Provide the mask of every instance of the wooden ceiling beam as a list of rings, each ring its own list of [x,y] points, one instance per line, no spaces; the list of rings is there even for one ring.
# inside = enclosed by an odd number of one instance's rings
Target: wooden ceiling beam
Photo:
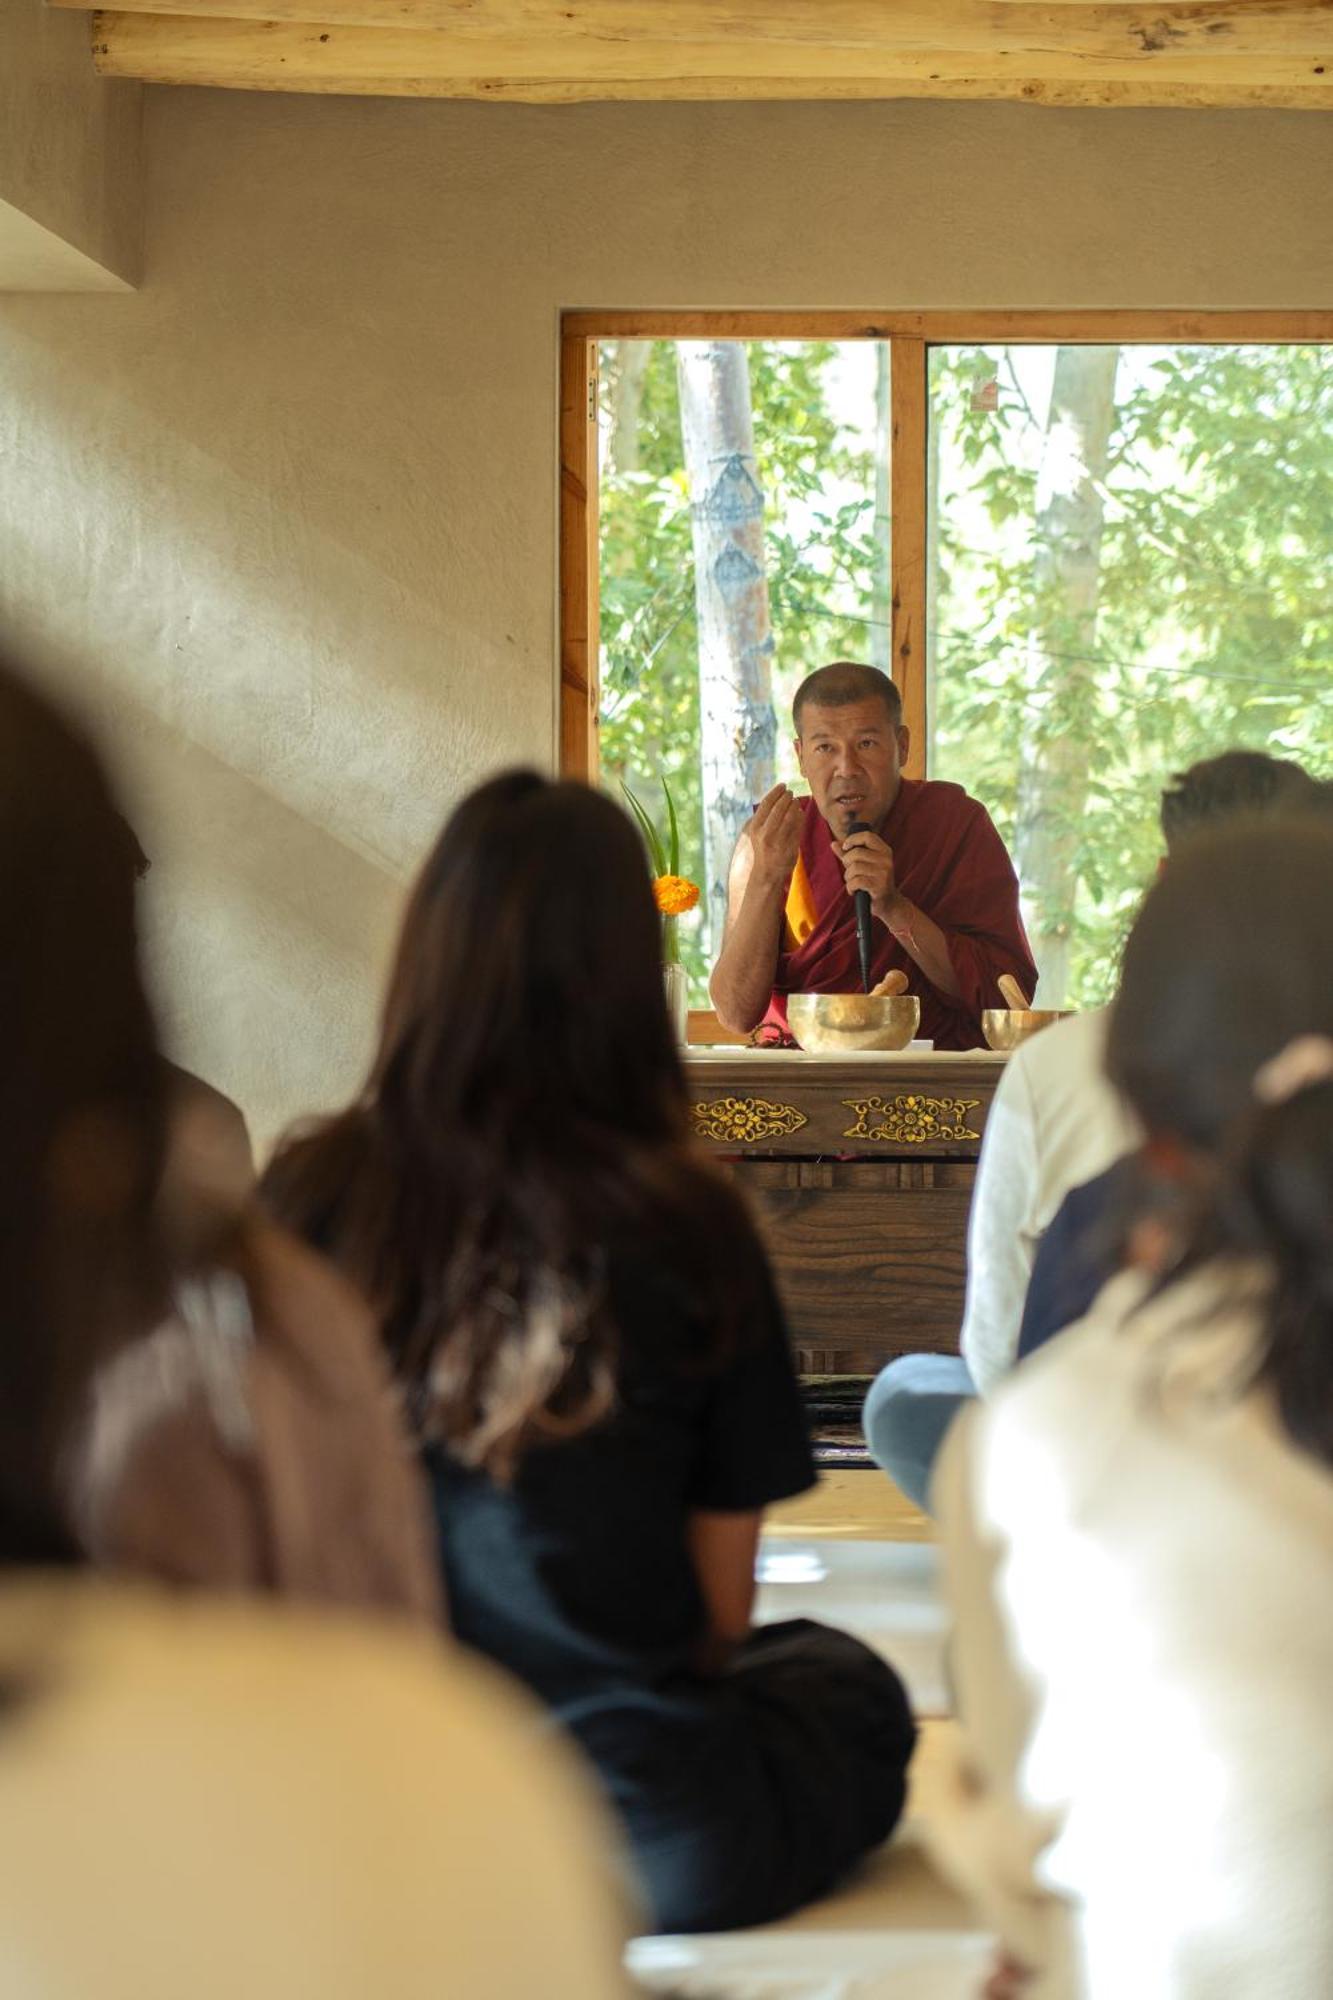
[[[732,50],[733,56],[841,50],[848,55],[1042,53],[1080,58],[1115,57],[1140,65],[1198,52],[1211,62],[1268,56],[1315,57],[1333,52],[1333,0],[1141,0],[123,0],[118,12],[445,31],[459,44],[486,50],[515,40],[530,48],[619,46],[628,50],[659,46]],[[87,0],[48,0],[51,5],[77,8]]]
[[[1066,105],[1223,105],[1333,109],[1333,0],[1276,12],[1283,0],[1168,1],[1153,12],[1149,47],[1144,8],[1062,0],[1036,8],[1024,0],[939,0],[889,8],[882,0],[772,0],[754,11],[695,0],[573,0],[557,9],[542,0],[454,0],[450,25],[420,25],[415,0],[398,0],[397,26],[336,19],[338,5],[367,10],[377,0],[321,0],[321,19],[314,21],[119,10],[94,16],[94,61],[102,74],[157,82],[284,90],[554,102],[615,99],[879,99],[897,97],[1007,98]],[[826,24],[818,37],[762,32],[763,22],[799,13],[805,25]],[[697,27],[706,12],[714,32],[692,41],[666,32],[674,15]],[[1037,15],[1045,26],[1025,43],[1000,28]],[[1134,36],[1107,43],[1110,16],[1141,23]],[[932,19],[945,44],[923,47],[914,42]],[[870,10],[879,23],[877,40],[847,41],[856,25],[864,38]],[[1275,46],[1279,18],[1302,45]],[[1328,47],[1311,46],[1319,23]],[[439,11],[449,0],[420,0]],[[956,47],[965,28],[973,41]],[[1211,32],[1225,17],[1227,33]]]
[[[122,0],[121,14],[182,14],[203,20],[259,20],[366,28],[439,28],[459,43],[484,49],[516,41],[525,46],[686,46],[729,49],[750,59],[770,51],[846,50],[847,54],[1048,54],[1086,58],[1112,56],[1140,64],[1199,53],[1215,62],[1266,56],[1319,56],[1333,52],[1333,0],[1160,0],[1156,7],[1141,0]],[[51,6],[80,6],[80,0],[50,0]]]

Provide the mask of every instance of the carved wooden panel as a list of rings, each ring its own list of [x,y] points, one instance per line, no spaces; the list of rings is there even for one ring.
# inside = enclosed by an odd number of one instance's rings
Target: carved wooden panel
[[[871,1374],[896,1355],[917,1351],[956,1352],[963,1307],[966,1226],[975,1166],[965,1161],[836,1162],[743,1160],[731,1161],[729,1169],[746,1189],[768,1245],[802,1371],[823,1374]]]
[[[889,1055],[873,1061],[837,1060],[810,1064],[780,1051],[738,1051],[733,1055],[686,1058],[694,1133],[711,1150],[769,1157],[975,1158],[987,1110],[1005,1061],[998,1055]]]

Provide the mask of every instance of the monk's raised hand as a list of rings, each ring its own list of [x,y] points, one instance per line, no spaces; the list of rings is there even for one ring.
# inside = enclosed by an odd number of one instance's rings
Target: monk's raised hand
[[[803,819],[800,803],[787,786],[780,784],[773,787],[761,801],[745,830],[753,855],[753,872],[762,880],[774,883],[785,882],[795,865],[799,849]]]
[[[851,834],[836,845],[844,871],[845,886],[849,896],[862,889],[870,895],[872,913],[886,924],[897,895],[892,849],[876,834],[868,830]]]

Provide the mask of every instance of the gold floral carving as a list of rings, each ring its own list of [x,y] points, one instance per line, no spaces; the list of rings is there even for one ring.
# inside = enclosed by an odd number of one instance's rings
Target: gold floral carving
[[[750,1095],[728,1095],[692,1105],[693,1130],[700,1137],[716,1141],[750,1143],[793,1134],[808,1122],[806,1115],[793,1106]]]
[[[976,1140],[979,1135],[966,1124],[966,1113],[977,1106],[981,1100],[934,1097],[916,1094],[900,1094],[887,1099],[877,1095],[841,1102],[856,1114],[856,1122],[844,1132],[844,1138],[894,1142],[909,1145]]]

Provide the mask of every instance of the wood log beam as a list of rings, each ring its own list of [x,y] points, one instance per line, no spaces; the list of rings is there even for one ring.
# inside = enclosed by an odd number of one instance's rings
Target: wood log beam
[[[842,50],[853,54],[1039,52],[1082,57],[1117,56],[1141,63],[1197,52],[1218,59],[1264,55],[1316,55],[1333,41],[1333,0],[1133,0],[125,0],[117,12],[442,30],[460,44],[483,48],[515,40],[538,52],[548,47],[609,45],[731,49],[733,57],[780,50]],[[52,4],[74,8],[81,0],[52,0]]]
[[[877,99],[897,97],[1007,98],[1054,104],[1333,107],[1333,0],[1165,0],[1157,7],[1094,0],[755,0],[391,0],[169,0],[130,0],[94,18],[94,58],[102,74],[150,81],[289,90],[551,102],[603,99]]]

